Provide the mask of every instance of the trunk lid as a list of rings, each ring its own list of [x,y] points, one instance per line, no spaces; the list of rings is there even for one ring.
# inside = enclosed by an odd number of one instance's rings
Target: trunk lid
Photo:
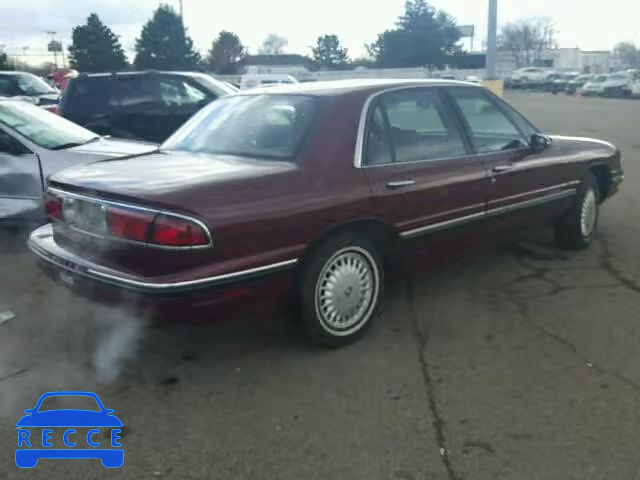
[[[158,152],[128,158],[104,160],[89,164],[77,166],[54,174],[49,181],[50,186],[74,192],[115,200],[123,200],[155,206],[164,206],[183,211],[194,211],[194,206],[202,203],[196,192],[206,192],[210,199],[213,194],[212,187],[235,187],[250,188],[251,180],[295,170],[296,166],[292,162],[255,159],[225,155],[214,155],[185,152]]]

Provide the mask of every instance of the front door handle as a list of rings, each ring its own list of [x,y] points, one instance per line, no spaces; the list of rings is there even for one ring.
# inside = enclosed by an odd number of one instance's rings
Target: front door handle
[[[398,181],[393,181],[386,184],[386,187],[391,190],[394,190],[403,188],[411,186],[415,184],[415,180],[402,180]]]
[[[515,168],[515,165],[511,164],[508,164],[504,165],[498,165],[493,167],[493,172],[496,173],[500,173],[509,171]]]

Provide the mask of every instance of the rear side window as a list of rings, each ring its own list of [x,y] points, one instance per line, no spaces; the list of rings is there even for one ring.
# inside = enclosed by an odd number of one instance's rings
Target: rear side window
[[[83,118],[107,113],[108,109],[110,90],[110,82],[111,78],[107,76],[102,76],[98,77],[81,77],[71,80],[61,100],[61,110],[64,116],[75,118]]]
[[[158,84],[154,76],[148,75],[123,75],[114,77],[113,86],[113,90],[112,105],[122,108],[131,109],[145,108],[151,105],[157,105],[161,101],[159,89],[157,88]]]
[[[411,89],[386,94],[381,97],[381,104],[387,116],[390,129],[390,135],[396,163],[437,160],[465,155],[466,151],[461,135],[448,111],[443,104],[436,89]]]
[[[527,139],[520,131],[515,124],[499,106],[497,102],[484,92],[483,88],[465,88],[457,87],[449,89],[450,94],[460,110],[469,127],[475,149],[479,153],[487,153],[517,149],[526,147],[528,143]]]
[[[5,96],[10,96],[17,95],[18,91],[16,82],[14,78],[3,74],[0,78],[0,96],[4,95]]]
[[[376,105],[371,114],[367,127],[365,153],[365,164],[371,166],[388,164],[392,162],[391,147],[385,125],[384,115],[380,105]]]

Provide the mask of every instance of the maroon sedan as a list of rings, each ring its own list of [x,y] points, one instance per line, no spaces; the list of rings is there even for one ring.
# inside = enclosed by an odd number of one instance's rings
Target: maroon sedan
[[[99,284],[133,292],[157,303],[180,301],[196,308],[215,305],[215,299],[248,286],[266,288],[269,281],[289,271],[302,307],[305,325],[311,339],[322,344],[340,345],[358,338],[369,326],[381,302],[384,281],[383,262],[400,247],[425,248],[434,255],[442,248],[482,244],[549,224],[554,226],[558,243],[569,248],[585,248],[594,237],[600,203],[615,193],[623,177],[620,152],[609,143],[592,139],[546,136],[506,103],[478,85],[449,81],[379,81],[367,80],[292,85],[243,92],[215,102],[197,114],[154,153],[123,159],[102,161],[56,173],[50,180],[46,207],[52,222],[31,233],[30,247],[61,279],[78,287]]]

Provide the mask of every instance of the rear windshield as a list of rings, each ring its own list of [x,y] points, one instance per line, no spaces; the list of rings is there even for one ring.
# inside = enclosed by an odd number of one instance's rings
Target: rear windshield
[[[315,118],[318,108],[318,98],[296,95],[251,95],[249,96],[232,96],[216,101],[196,115],[162,145],[161,150],[171,150],[279,159],[292,159]]]

